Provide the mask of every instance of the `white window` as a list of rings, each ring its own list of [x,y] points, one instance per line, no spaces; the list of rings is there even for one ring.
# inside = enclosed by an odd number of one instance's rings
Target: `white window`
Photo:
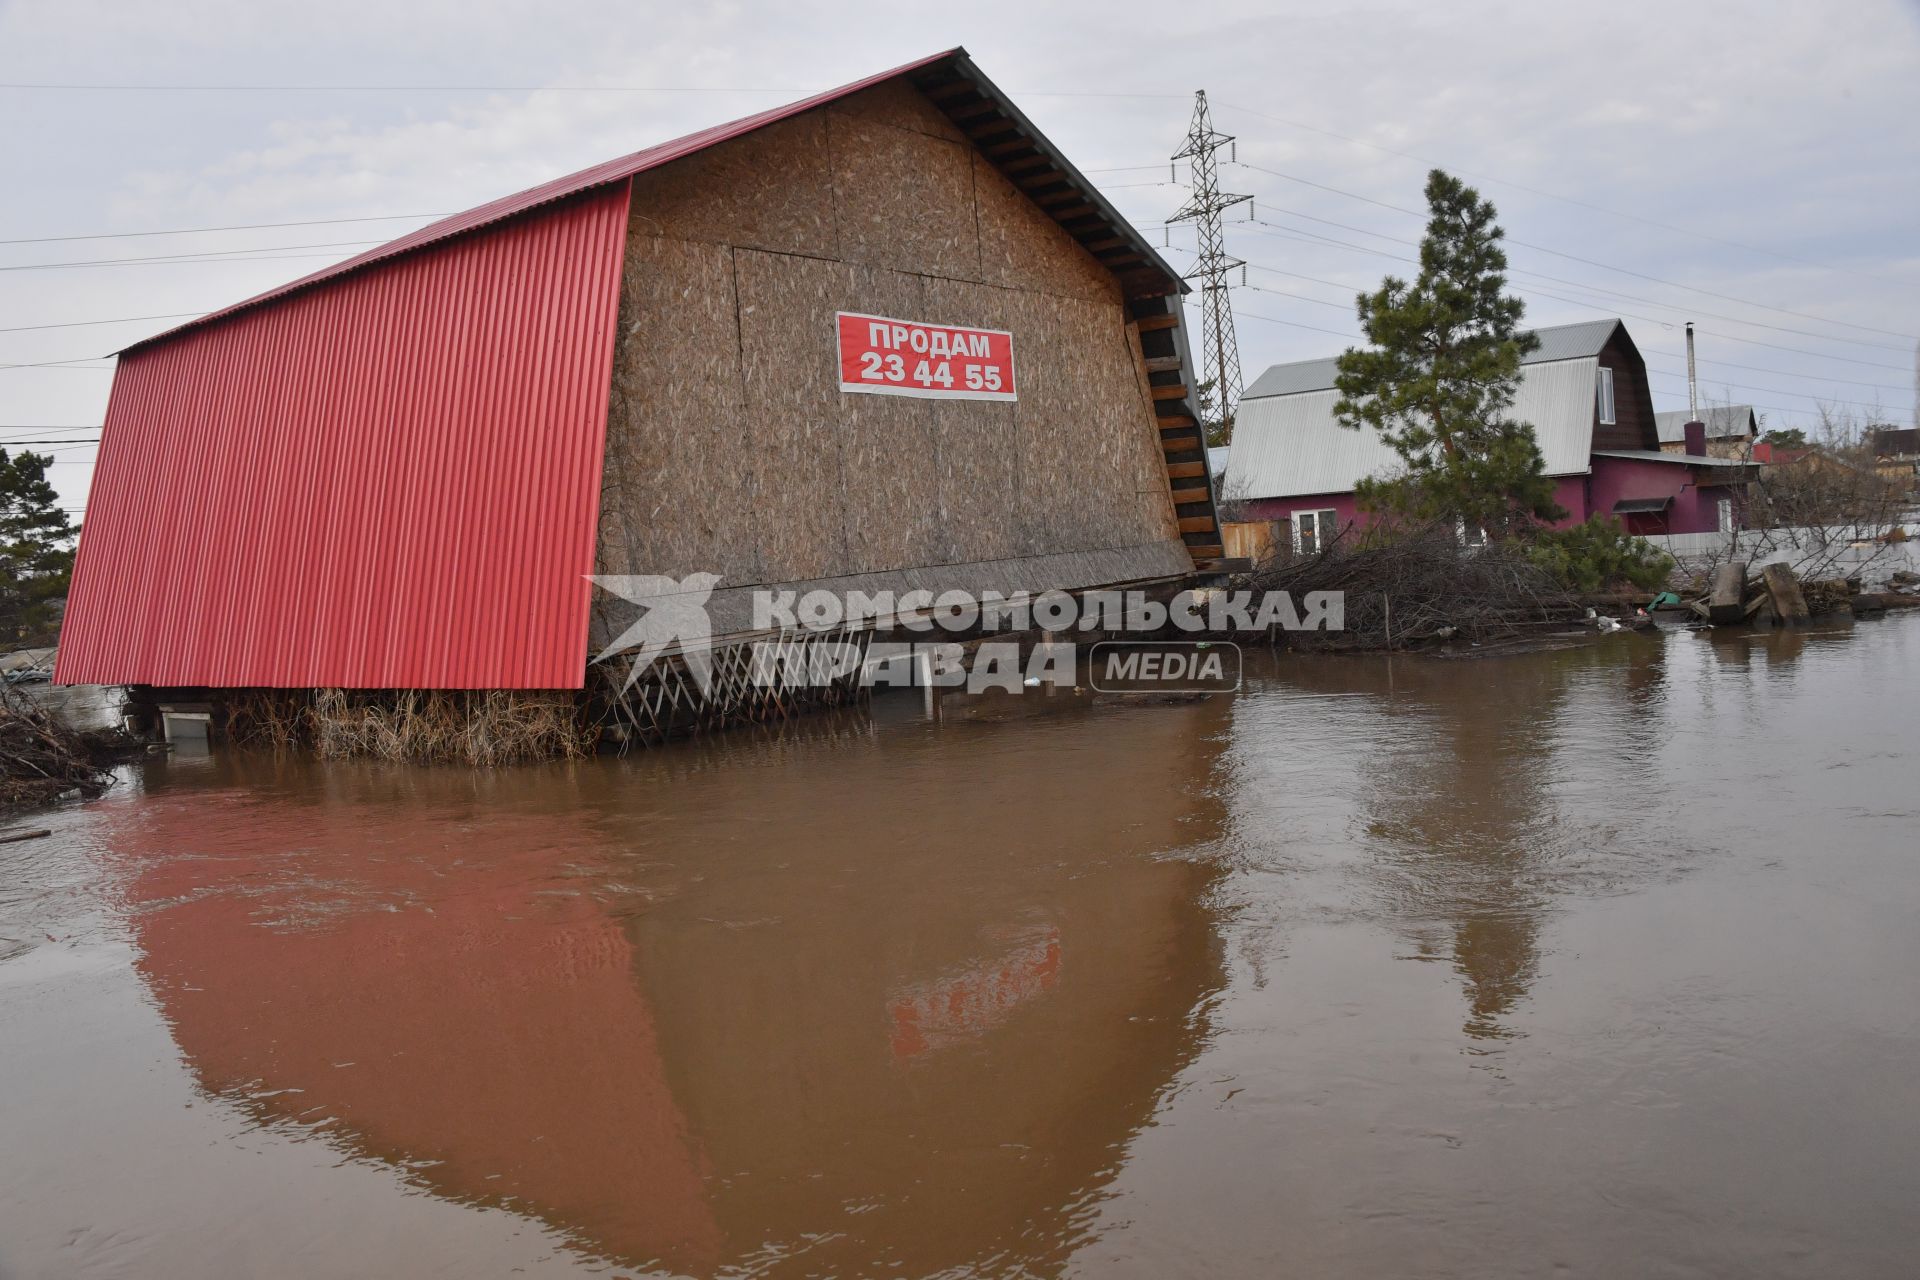
[[[1717,524],[1719,533],[1728,534],[1734,532],[1734,522],[1732,502],[1731,497],[1723,496],[1717,499]]]
[[[1297,511],[1292,514],[1295,551],[1303,555],[1313,555],[1325,550],[1331,543],[1338,529],[1337,514],[1333,509],[1310,511]]]
[[[1598,370],[1598,422],[1604,425],[1613,425],[1616,421],[1614,382],[1614,371],[1601,366]]]

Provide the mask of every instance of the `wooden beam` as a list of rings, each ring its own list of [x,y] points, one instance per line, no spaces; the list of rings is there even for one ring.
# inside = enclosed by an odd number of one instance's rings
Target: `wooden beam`
[[[1099,253],[1107,250],[1126,246],[1128,242],[1124,237],[1116,236],[1112,236],[1095,241],[1083,242],[1083,247],[1090,252]]]
[[[1051,158],[1042,154],[1037,155],[1012,162],[1002,167],[1002,172],[1009,176],[1041,168],[1051,169],[1053,165]]]
[[[1207,464],[1203,462],[1170,463],[1166,468],[1169,479],[1190,479],[1205,476],[1208,470]]]
[[[1716,572],[1708,605],[1710,621],[1718,625],[1738,624],[1744,621],[1745,588],[1748,564],[1743,561],[1735,561],[1721,566]]]
[[[1792,569],[1784,563],[1774,563],[1763,567],[1761,575],[1772,604],[1774,616],[1777,621],[1789,627],[1806,625],[1810,617],[1810,612],[1799,583]]]
[[[1224,549],[1222,545],[1216,544],[1212,545],[1190,545],[1186,548],[1189,554],[1197,563],[1203,560],[1217,559],[1224,556]]]
[[[1022,136],[1009,141],[981,147],[982,153],[991,159],[1027,150],[1038,150],[1031,139]]]
[[[1169,415],[1157,417],[1157,425],[1163,429],[1169,429],[1196,426],[1196,421],[1191,415]]]
[[[936,102],[944,102],[971,93],[978,93],[977,86],[971,81],[960,79],[929,89],[922,89],[921,92],[930,99]]]
[[[1185,437],[1174,439],[1162,439],[1163,454],[1171,454],[1201,451],[1204,445],[1197,434],[1189,438]]]
[[[981,142],[1019,128],[1014,121],[1006,117],[999,117],[984,124],[962,129],[969,138],[977,142]]]
[[[1191,533],[1205,533],[1214,532],[1218,526],[1211,516],[1201,517],[1183,518],[1178,521],[1178,529],[1182,534]]]
[[[1180,322],[1177,312],[1139,317],[1134,322],[1142,332],[1149,332],[1177,327]]]
[[[998,114],[1000,110],[999,105],[991,100],[984,100],[978,103],[967,104],[947,110],[948,118],[956,123],[975,119],[991,114]]]
[[[1069,208],[1049,210],[1056,219],[1063,222],[1091,216],[1105,217],[1091,203],[1083,203]]]
[[[1176,371],[1183,367],[1183,362],[1179,356],[1147,357],[1144,362],[1148,373],[1154,373]]]
[[[1176,489],[1172,491],[1172,500],[1175,506],[1209,501],[1210,491],[1206,488],[1201,488],[1192,488]]]
[[[1045,190],[1050,187],[1068,183],[1068,179],[1066,175],[1054,170],[1049,170],[1024,176],[1015,180],[1015,184],[1030,195]],[[1069,185],[1068,191],[1075,190]]]
[[[1170,385],[1156,385],[1151,388],[1152,398],[1157,401],[1168,400],[1183,400],[1189,395],[1189,389],[1183,384],[1174,384]]]
[[[1082,193],[1076,188],[1070,186],[1061,191],[1032,197],[1035,203],[1043,207],[1062,203],[1070,200],[1083,199]]]

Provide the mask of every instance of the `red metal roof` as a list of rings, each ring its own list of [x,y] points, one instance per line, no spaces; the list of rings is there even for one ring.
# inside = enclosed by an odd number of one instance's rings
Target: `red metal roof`
[[[928,67],[950,57],[965,56],[964,48],[955,47],[799,101],[703,130],[594,166],[440,220],[366,252],[134,344],[129,352],[237,312],[454,236],[473,231],[557,200],[614,183],[835,101],[895,77]]]
[[[630,187],[591,183],[526,202],[546,206],[472,236],[451,237],[282,298],[123,354],[109,405],[56,666],[56,681],[176,686],[570,688],[582,685],[607,405]]]

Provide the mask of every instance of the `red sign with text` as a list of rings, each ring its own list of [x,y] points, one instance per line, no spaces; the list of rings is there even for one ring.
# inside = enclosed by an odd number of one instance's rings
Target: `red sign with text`
[[[941,399],[966,399],[1011,402],[1016,400],[1011,332],[926,323],[852,313],[836,313],[841,391]]]

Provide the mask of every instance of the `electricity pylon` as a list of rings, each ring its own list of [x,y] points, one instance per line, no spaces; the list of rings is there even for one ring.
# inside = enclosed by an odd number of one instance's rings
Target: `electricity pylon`
[[[1197,91],[1195,111],[1184,147],[1171,158],[1190,160],[1192,194],[1187,204],[1169,218],[1169,222],[1192,221],[1197,229],[1198,261],[1185,278],[1201,282],[1203,364],[1211,380],[1220,420],[1218,439],[1223,443],[1231,437],[1234,416],[1242,389],[1242,373],[1229,294],[1228,274],[1240,267],[1244,281],[1245,262],[1226,253],[1220,214],[1252,196],[1224,193],[1218,189],[1215,152],[1233,146],[1234,138],[1213,130],[1205,90]]]

